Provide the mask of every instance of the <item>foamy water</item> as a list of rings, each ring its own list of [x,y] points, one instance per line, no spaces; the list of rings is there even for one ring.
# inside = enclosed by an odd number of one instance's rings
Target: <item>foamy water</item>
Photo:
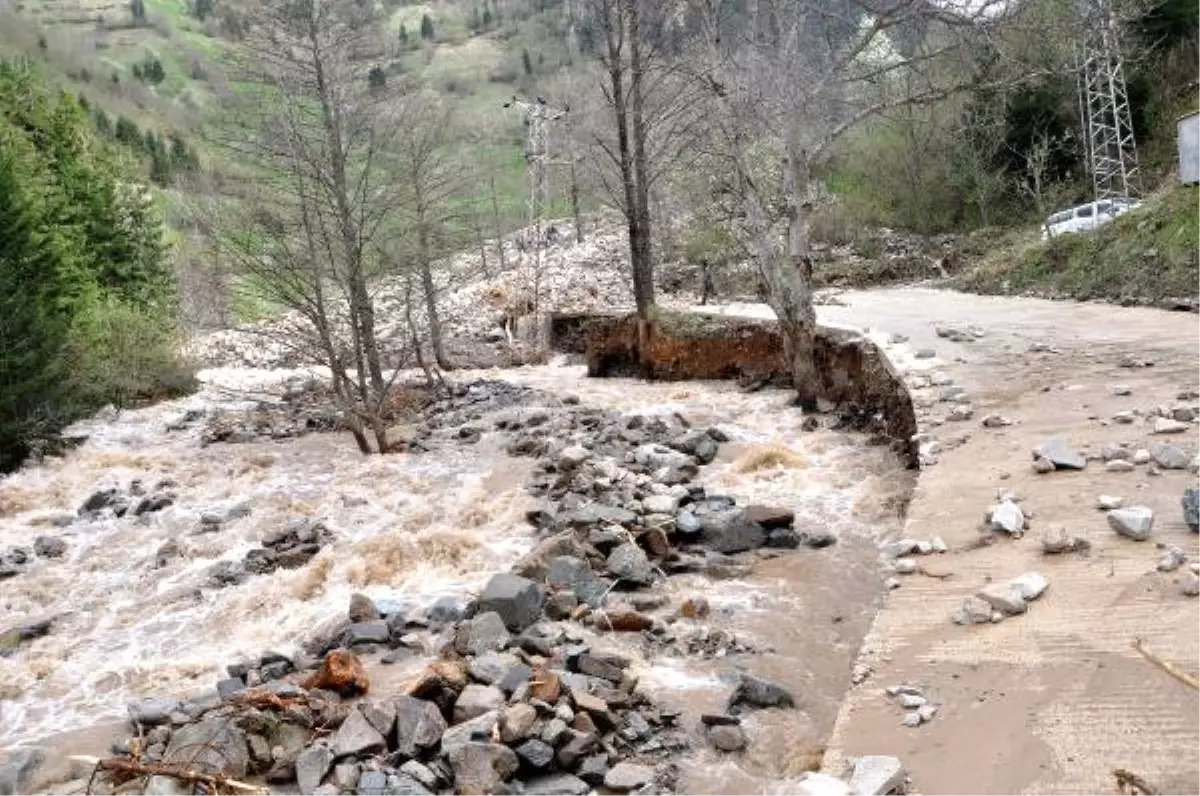
[[[522,488],[533,462],[504,455],[502,435],[487,433],[478,445],[445,447],[422,455],[360,456],[346,434],[322,434],[277,442],[200,447],[199,426],[168,433],[166,425],[190,408],[235,407],[294,373],[223,369],[204,372],[205,388],[195,396],[80,424],[89,441],[62,459],[26,469],[0,482],[0,551],[15,545],[30,549],[37,534],[62,535],[69,547],[63,560],[31,559],[25,574],[0,583],[1,628],[46,615],[58,615],[51,634],[0,660],[0,746],[30,741],[122,715],[131,698],[211,687],[227,664],[272,649],[291,652],[322,623],[342,615],[353,591],[421,605],[443,594],[465,594],[527,550],[534,539],[523,515],[534,503]],[[630,380],[587,380],[582,368],[550,365],[461,375],[461,379],[486,375],[581,398],[583,403],[631,413],[680,413],[696,426],[718,425],[731,436],[718,461],[702,470],[701,482],[742,499],[796,507],[798,525],[816,521],[839,532],[865,532],[856,510],[891,477],[877,450],[866,455],[859,440],[833,432],[800,435],[801,412],[788,407],[788,394],[770,391],[748,395],[725,383],[644,384]],[[307,567],[249,577],[244,584],[215,590],[205,585],[209,568],[219,560],[240,560],[265,534],[298,517],[320,518],[336,536]],[[147,517],[75,522],[63,530],[50,525],[52,517],[72,513],[96,488],[128,485],[133,478],[151,487],[163,480],[174,481],[175,505]],[[710,598],[748,611],[760,586],[733,581],[715,584]],[[245,503],[251,512],[214,533],[199,533],[199,513]],[[747,462],[765,447],[793,453],[789,466],[748,469]],[[156,552],[171,539],[183,554],[156,568]]]

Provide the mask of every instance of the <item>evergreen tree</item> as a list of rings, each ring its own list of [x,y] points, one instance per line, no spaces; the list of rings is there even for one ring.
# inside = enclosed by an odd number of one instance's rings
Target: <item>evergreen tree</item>
[[[111,120],[107,113],[101,108],[97,107],[93,114],[95,127],[98,134],[106,138],[113,137],[113,125]]]
[[[115,138],[120,142],[136,150],[142,150],[144,147],[144,140],[140,131],[135,122],[122,115],[118,117],[115,127]]]
[[[141,26],[145,24],[146,20],[146,10],[144,0],[130,0],[130,7],[132,19],[135,26]]]
[[[420,34],[422,39],[431,41],[435,39],[435,30],[432,18],[426,12],[422,17],[420,25]]]
[[[398,33],[398,37],[402,48],[407,48],[409,44],[409,36],[405,24],[401,22]]]
[[[202,21],[206,20],[213,12],[215,4],[215,0],[194,0],[193,9],[196,18]]]
[[[522,49],[522,62],[525,74],[530,77],[533,73],[533,67],[530,55],[527,49]]]

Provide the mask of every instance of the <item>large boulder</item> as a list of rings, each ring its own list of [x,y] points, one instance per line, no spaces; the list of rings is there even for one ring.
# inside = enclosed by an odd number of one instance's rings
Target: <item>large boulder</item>
[[[484,653],[503,649],[510,639],[510,635],[501,616],[493,611],[486,611],[459,625],[455,639],[455,649],[462,655],[479,655]]]
[[[478,609],[480,613],[491,611],[499,615],[508,629],[513,632],[520,632],[534,623],[539,619],[545,597],[544,591],[540,585],[526,578],[508,573],[501,573],[492,577],[480,596]]]
[[[743,673],[740,676],[738,684],[728,699],[728,713],[735,714],[744,706],[755,708],[786,707],[794,707],[794,700],[790,692],[781,685],[772,681]]]
[[[14,747],[0,753],[0,794],[4,795],[26,793],[30,792],[33,779],[45,760],[45,753],[38,747]]]
[[[759,548],[764,544],[766,537],[763,527],[751,518],[744,509],[733,507],[709,512],[699,517],[701,540],[706,547],[721,553],[730,554]]]
[[[458,696],[455,702],[453,712],[453,719],[456,724],[468,721],[503,707],[506,701],[505,695],[498,687],[475,684],[468,684]]]
[[[595,607],[600,605],[611,584],[606,580],[598,577],[585,560],[572,556],[561,556],[551,560],[546,580],[548,586],[553,589],[563,589],[571,591],[581,601]]]
[[[519,760],[515,752],[502,744],[469,742],[449,750],[448,759],[454,773],[456,790],[460,793],[489,794],[504,792],[505,784],[518,770]]]
[[[333,750],[337,758],[364,753],[378,751],[386,747],[386,740],[384,736],[368,719],[361,710],[354,710],[346,719],[339,728],[333,739]]]
[[[608,557],[606,565],[610,573],[624,582],[636,586],[647,586],[652,584],[654,580],[654,570],[646,554],[636,543],[628,542],[615,548]]]
[[[416,758],[437,747],[447,727],[447,722],[436,705],[427,701],[408,696],[399,696],[394,702],[396,717],[396,751],[405,757]]]
[[[250,756],[245,733],[235,725],[224,718],[214,717],[177,728],[172,734],[163,758],[164,763],[184,764],[195,770],[241,780],[245,778],[250,764]]]
[[[295,761],[295,768],[296,778],[300,793],[307,794],[313,793],[332,765],[335,758],[333,751],[322,743],[305,748],[297,757]]]

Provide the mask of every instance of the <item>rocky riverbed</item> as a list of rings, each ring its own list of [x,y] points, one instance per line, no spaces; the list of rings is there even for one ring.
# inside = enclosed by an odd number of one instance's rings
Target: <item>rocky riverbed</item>
[[[458,376],[451,394],[431,398],[403,429],[409,452],[363,459],[305,396],[313,388],[303,373],[207,371],[205,390],[185,400],[99,418],[75,430],[88,440],[66,457],[18,472],[1,486],[5,603],[17,620],[3,637],[4,743],[38,747],[45,760],[22,776],[28,782],[83,773],[60,764],[66,753],[111,754],[99,736],[148,765],[176,759],[201,734],[215,732],[248,756],[228,774],[282,787],[312,743],[334,750],[323,778],[339,790],[368,792],[425,764],[421,788],[446,791],[480,772],[482,754],[501,780],[552,789],[620,785],[718,792],[800,775],[816,765],[860,640],[883,588],[874,539],[896,525],[906,484],[893,455],[837,428],[837,418],[804,418],[782,392],[743,393],[733,384],[648,385],[624,380],[587,381],[579,368],[551,365]],[[456,762],[445,739],[402,761],[391,741],[338,752],[339,727],[363,711],[378,724],[406,696],[433,705],[451,733],[488,713],[501,734],[509,721],[529,726]],[[369,703],[331,695],[311,680],[331,649],[347,649],[362,663]],[[737,717],[730,696],[755,678],[776,683],[795,705]],[[487,602],[496,575],[512,570],[517,605]],[[542,670],[561,681],[557,698],[536,700],[530,691]],[[139,733],[116,726],[80,745],[78,728],[131,720]],[[281,753],[261,722],[295,723]]]

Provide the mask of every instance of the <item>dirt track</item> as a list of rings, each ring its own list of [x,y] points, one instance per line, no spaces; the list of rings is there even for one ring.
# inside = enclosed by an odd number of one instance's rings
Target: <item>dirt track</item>
[[[902,368],[940,370],[969,391],[976,411],[972,421],[937,424],[949,405],[934,404],[921,413],[922,429],[941,439],[969,434],[966,444],[938,454],[940,462],[921,473],[904,534],[921,540],[940,534],[952,551],[922,561],[948,579],[906,576],[875,620],[860,658],[874,673],[847,694],[825,757],[824,771],[841,775],[846,756],[892,754],[902,759],[921,793],[1116,793],[1113,769],[1128,768],[1165,793],[1199,793],[1197,693],[1147,662],[1130,646],[1135,638],[1194,676],[1200,655],[1200,603],[1179,591],[1187,566],[1173,573],[1158,573],[1156,541],[1180,546],[1195,562],[1199,538],[1182,523],[1180,495],[1197,478],[1188,470],[1111,473],[1095,460],[1084,471],[1037,474],[1031,470],[1031,448],[1053,436],[1095,453],[1104,442],[1127,442],[1137,448],[1168,440],[1196,453],[1196,429],[1170,437],[1152,436],[1145,424],[1119,425],[1107,421],[1115,412],[1175,404],[1178,392],[1197,389],[1197,316],[1096,305],[973,296],[925,289],[893,289],[843,294],[847,306],[820,307],[822,321],[907,335],[911,342],[888,351]],[[1047,576],[1051,588],[1027,613],[995,625],[956,626],[949,619],[955,607],[990,580],[1003,581],[1032,570]],[[1034,514],[1028,534],[972,550],[984,514],[999,488],[1013,489]],[[1094,501],[1103,492],[1155,509],[1154,541],[1136,542],[1114,535]],[[932,722],[914,729],[901,726],[902,712],[882,691],[901,682],[920,686],[940,711]],[[1091,555],[1043,556],[1039,535],[1052,522],[1090,539]],[[979,327],[985,334],[974,342],[958,344],[936,336],[937,324]],[[1006,415],[1014,426],[984,429],[978,420],[991,412]],[[938,359],[913,360],[912,351],[935,347]],[[1119,367],[1127,357],[1154,362],[1153,367]],[[1129,384],[1131,396],[1113,396],[1113,384]],[[939,388],[916,391],[915,398],[935,398]],[[1036,342],[1057,351],[1030,352]],[[759,314],[747,306],[731,313]]]

